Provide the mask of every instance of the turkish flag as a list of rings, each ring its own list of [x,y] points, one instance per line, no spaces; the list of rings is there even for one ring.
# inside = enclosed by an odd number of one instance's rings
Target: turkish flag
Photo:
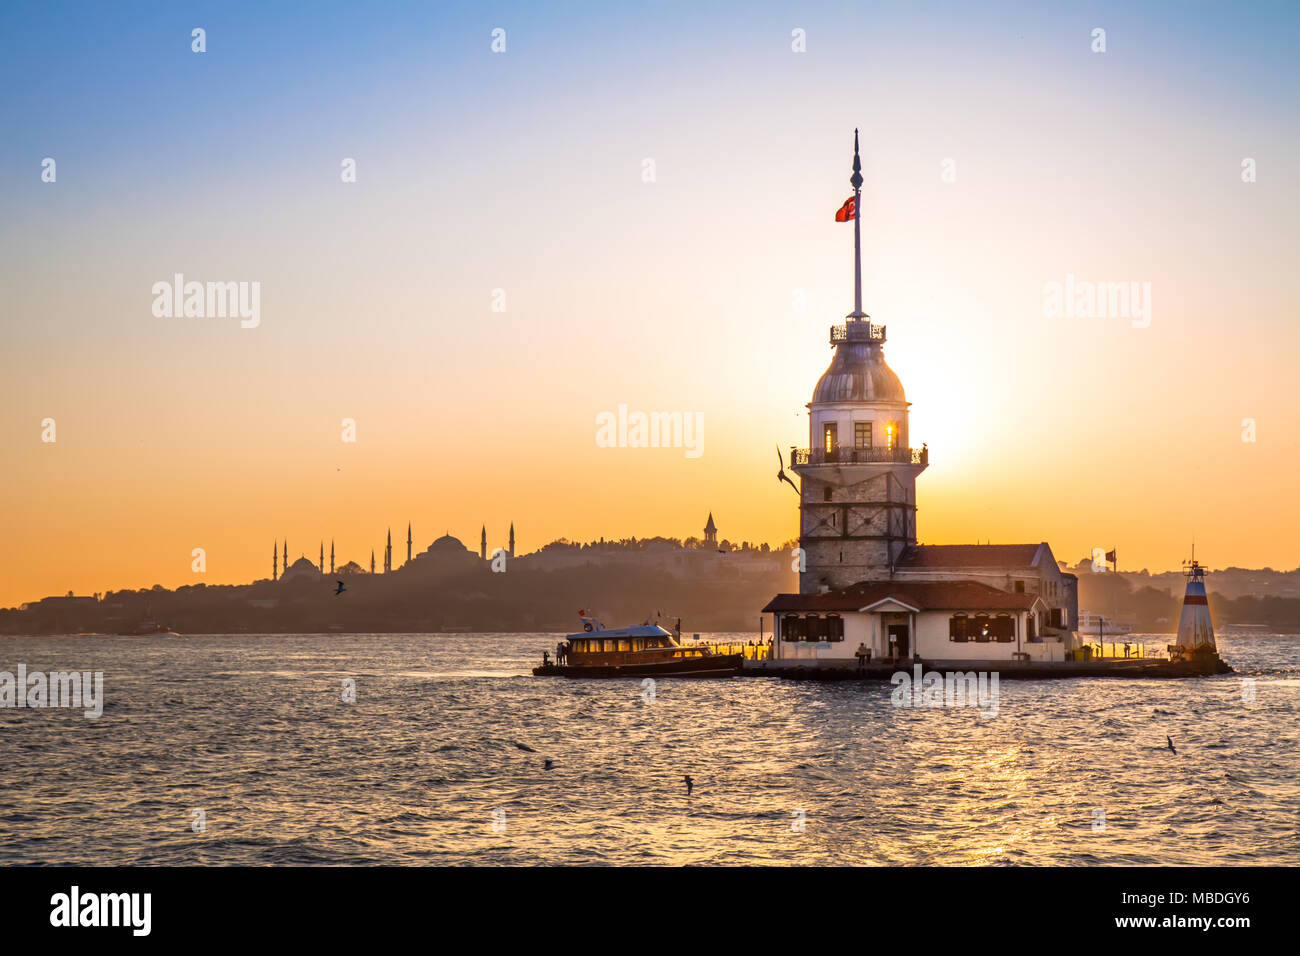
[[[840,222],[846,222],[856,219],[856,206],[854,197],[849,197],[835,214],[835,221]]]

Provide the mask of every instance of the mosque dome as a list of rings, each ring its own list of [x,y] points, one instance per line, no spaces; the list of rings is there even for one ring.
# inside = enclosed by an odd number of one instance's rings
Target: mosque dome
[[[829,367],[819,380],[814,390],[812,403],[823,403],[871,401],[902,403],[906,401],[903,387],[898,377],[884,360],[881,346],[875,342],[844,341],[837,344],[835,354]]]
[[[424,553],[436,556],[470,554],[470,552],[460,540],[448,534],[444,534],[431,543]]]

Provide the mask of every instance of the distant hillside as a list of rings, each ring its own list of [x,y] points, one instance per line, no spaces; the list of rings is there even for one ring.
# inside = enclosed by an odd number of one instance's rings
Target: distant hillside
[[[674,620],[681,617],[683,631],[758,630],[761,607],[777,592],[797,589],[797,578],[784,558],[733,569],[722,555],[705,574],[682,574],[651,566],[639,568],[599,560],[553,570],[528,568],[527,559],[517,559],[505,573],[495,573],[477,559],[465,566],[428,573],[350,574],[343,577],[347,590],[336,597],[334,578],[320,575],[240,586],[186,586],[170,592],[158,586],[151,590],[112,592],[101,598],[54,598],[19,609],[0,610],[0,633],[69,633],[132,630],[147,616],[181,633],[430,632],[449,630],[500,631],[576,631],[578,609],[590,609],[609,626],[639,623],[657,611]]]

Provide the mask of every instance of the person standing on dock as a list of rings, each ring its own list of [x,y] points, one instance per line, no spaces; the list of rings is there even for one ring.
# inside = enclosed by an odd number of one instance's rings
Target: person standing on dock
[[[865,644],[865,642],[861,642],[855,653],[857,661],[857,673],[864,676],[866,669],[866,663],[870,655],[870,651]]]

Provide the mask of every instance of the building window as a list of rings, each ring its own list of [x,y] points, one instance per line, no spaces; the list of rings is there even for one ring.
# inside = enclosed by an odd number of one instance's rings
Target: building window
[[[824,489],[824,500],[828,502],[832,501],[832,486],[828,485]]]
[[[829,454],[835,451],[838,444],[836,423],[825,423],[824,428],[824,445],[825,451]]]
[[[804,640],[804,622],[802,618],[795,614],[787,614],[782,619],[782,640],[794,642]]]
[[[1022,580],[1015,580],[1015,593],[1025,593],[1025,582]]]
[[[854,422],[854,443],[856,448],[870,449],[872,446],[872,422]]]
[[[844,633],[843,620],[841,616],[836,614],[829,614],[826,619],[826,640],[833,642],[842,642],[844,639]]]
[[[898,425],[894,422],[886,423],[886,430],[887,448],[892,451],[896,447],[898,439]]]
[[[990,620],[988,614],[978,614],[974,616],[973,625],[973,633],[972,637],[974,641],[983,643],[991,641],[991,633]]]
[[[993,640],[1000,643],[1012,643],[1015,639],[1015,630],[1014,619],[1005,614],[1000,614],[990,622],[990,634]]]
[[[968,633],[968,619],[966,614],[955,614],[950,619],[950,641],[957,642],[966,642],[969,640]]]
[[[805,639],[810,642],[818,642],[826,640],[825,633],[825,620],[815,615],[810,615],[805,619],[806,637]]]

